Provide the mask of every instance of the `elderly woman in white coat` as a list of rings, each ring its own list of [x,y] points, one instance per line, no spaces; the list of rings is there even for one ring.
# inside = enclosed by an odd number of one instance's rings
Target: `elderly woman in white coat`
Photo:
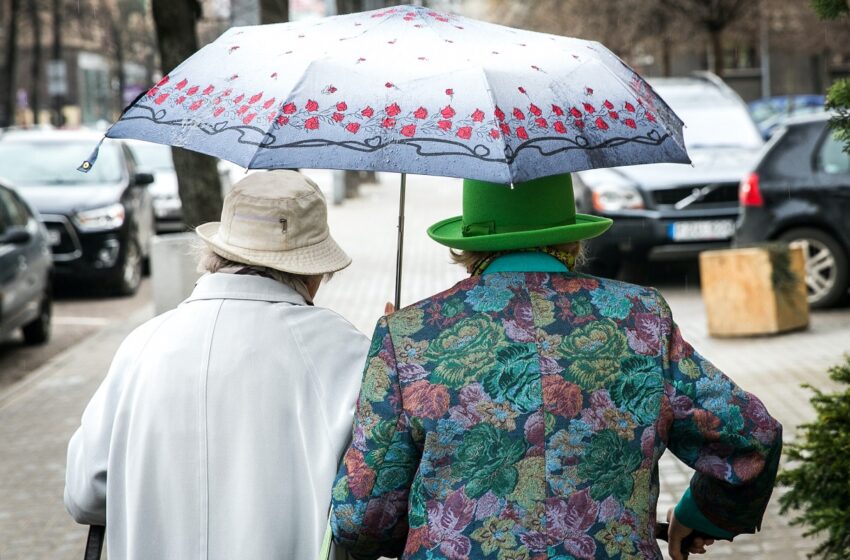
[[[92,398],[69,445],[65,495],[66,508],[78,523],[107,525],[108,556],[111,560],[190,559],[314,559],[318,554],[327,521],[330,492],[339,458],[348,441],[362,367],[370,341],[335,312],[311,305],[323,277],[346,267],[351,261],[329,234],[324,197],[312,181],[293,171],[274,171],[247,175],[225,199],[221,222],[205,224],[196,229],[210,251],[200,263],[210,272],[199,280],[192,295],[176,309],[155,318],[135,330],[122,344],[103,383]]]

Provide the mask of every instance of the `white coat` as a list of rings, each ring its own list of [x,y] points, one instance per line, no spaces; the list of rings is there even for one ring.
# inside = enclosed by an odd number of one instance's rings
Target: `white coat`
[[[106,525],[109,560],[267,560],[276,559],[311,560],[317,557],[326,525],[331,489],[339,460],[350,436],[353,413],[369,339],[331,310],[309,306],[294,289],[264,277],[218,273],[201,277],[192,295],[176,309],[151,320],[132,332],[119,348],[107,376],[84,411],[81,425],[69,443],[65,493],[65,507],[78,523]]]

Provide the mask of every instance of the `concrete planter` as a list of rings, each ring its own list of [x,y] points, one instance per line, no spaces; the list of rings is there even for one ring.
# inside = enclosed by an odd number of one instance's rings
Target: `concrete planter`
[[[151,272],[155,311],[157,315],[174,308],[191,294],[195,284],[201,273],[196,271],[197,263],[197,253],[196,248],[200,240],[195,233],[181,233],[179,234],[160,235],[153,238],[151,250]]]

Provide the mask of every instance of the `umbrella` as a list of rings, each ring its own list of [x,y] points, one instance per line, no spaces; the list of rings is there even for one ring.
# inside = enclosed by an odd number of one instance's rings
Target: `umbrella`
[[[130,106],[105,135],[114,138],[136,138],[185,148],[222,158],[251,169],[306,168],[389,171],[402,173],[397,269],[396,304],[400,286],[405,173],[471,178],[505,184],[584,169],[661,162],[689,163],[682,136],[682,122],[636,72],[599,43],[514,29],[415,6],[396,7],[305,22],[233,28],[181,64]],[[80,168],[87,171],[96,159],[96,152]]]

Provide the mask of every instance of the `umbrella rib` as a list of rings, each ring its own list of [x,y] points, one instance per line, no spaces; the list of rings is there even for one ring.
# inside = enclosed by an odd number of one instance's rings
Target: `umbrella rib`
[[[650,89],[655,96],[665,108],[667,113],[673,116],[681,125],[685,124],[663,99],[646,80],[638,75],[638,76]],[[598,64],[628,91],[633,90],[630,86],[610,68],[604,64]],[[665,122],[665,126],[676,144],[687,154],[687,150],[683,143],[679,143],[676,134],[672,134],[672,129],[671,131]],[[618,63],[630,70],[630,68],[612,53],[612,55]],[[598,45],[605,48],[601,43],[595,42]],[[678,134],[681,135],[681,128]]]
[[[273,128],[278,118],[282,115],[283,107],[294,91],[302,84],[309,73],[316,63],[338,54],[331,49],[327,49],[321,58],[311,60],[307,66],[303,71],[301,76],[290,89],[279,105],[274,117],[270,123],[264,134],[264,139],[268,136]],[[247,169],[251,169],[260,152],[264,147],[261,142],[257,147],[248,164]],[[387,18],[382,18],[375,27],[390,21],[394,15]],[[365,36],[366,33],[373,29],[367,29],[362,32],[361,36]],[[338,17],[351,16],[357,14],[346,14]]]
[[[263,139],[269,136],[277,121],[283,113],[283,108],[292,95],[304,81],[314,64],[325,58],[311,60],[303,71],[301,76],[289,90],[287,94],[279,104],[276,112],[268,127],[264,132]],[[264,148],[262,139],[257,147],[248,164],[247,169],[258,169],[253,167],[253,165],[261,150]]]
[[[500,129],[499,136],[502,146],[502,150],[506,165],[508,166],[508,173],[511,185],[513,182],[513,176],[512,165],[509,161],[508,154],[508,143],[507,145],[505,134]],[[485,86],[488,98],[492,104],[493,112],[494,114],[497,104],[493,94],[486,68],[481,65],[480,70]],[[495,121],[493,121],[495,128],[499,130],[499,124]]]

